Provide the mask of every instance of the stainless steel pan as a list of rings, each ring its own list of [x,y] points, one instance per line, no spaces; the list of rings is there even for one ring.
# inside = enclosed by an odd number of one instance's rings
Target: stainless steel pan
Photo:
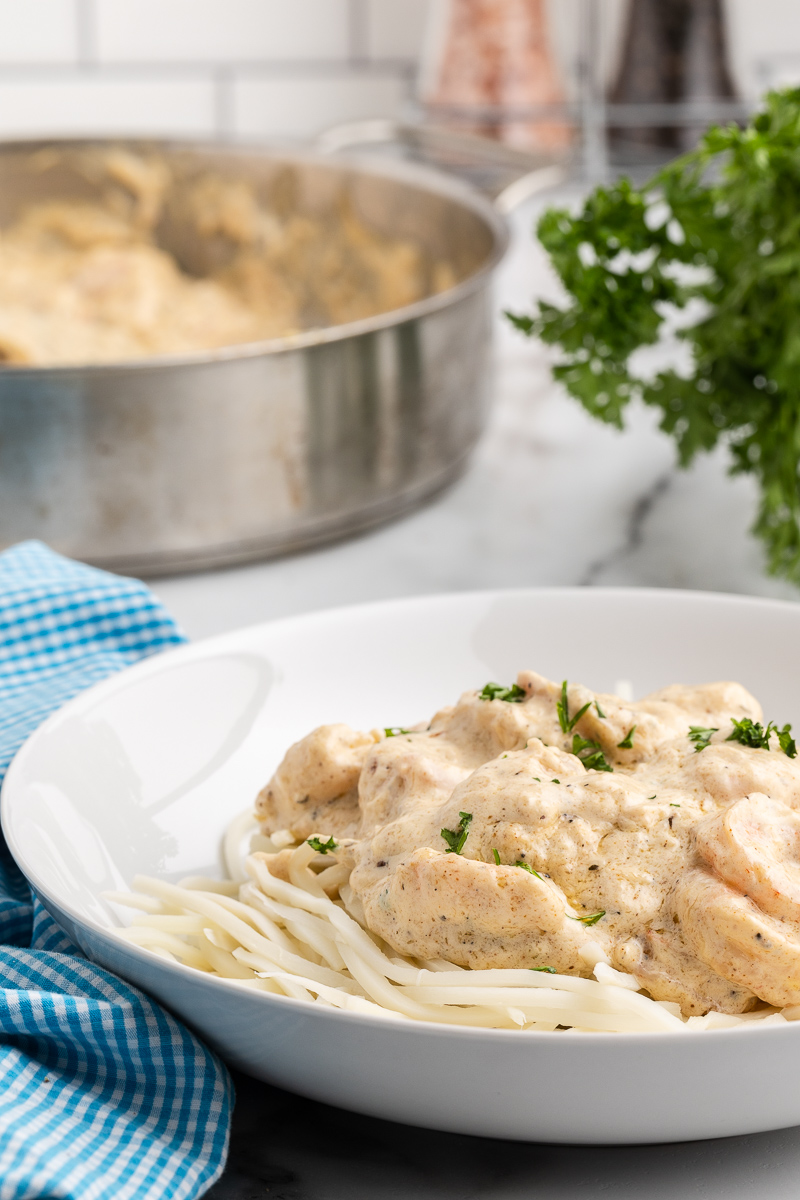
[[[411,508],[458,475],[485,422],[491,316],[489,290],[491,274],[507,246],[506,223],[490,201],[454,178],[408,162],[332,158],[324,155],[169,143],[157,147],[187,174],[207,169],[245,178],[266,195],[279,173],[293,172],[298,207],[311,211],[344,189],[361,219],[381,231],[414,239],[432,256],[455,263],[462,282],[447,292],[371,319],[209,353],[98,366],[0,369],[0,546],[36,537],[68,555],[122,572],[149,575],[232,564],[299,549],[361,530]],[[42,169],[41,143],[7,143],[0,147],[0,226],[11,220],[22,205],[43,198],[88,195],[94,186],[60,154],[56,165]],[[167,222],[161,242],[192,268],[202,270],[203,246],[186,247],[184,230]]]

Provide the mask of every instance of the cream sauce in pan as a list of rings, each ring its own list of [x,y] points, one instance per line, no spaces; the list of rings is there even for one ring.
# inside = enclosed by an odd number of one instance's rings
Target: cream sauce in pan
[[[289,335],[307,328],[345,323],[396,309],[453,286],[457,277],[446,261],[428,262],[420,247],[408,240],[383,236],[359,219],[344,194],[328,215],[314,217],[291,211],[279,213],[261,203],[248,183],[209,174],[192,187],[181,218],[194,239],[208,239],[226,248],[223,265],[203,279],[189,275],[158,241],[158,226],[172,187],[170,169],[160,157],[147,158],[121,150],[104,153],[99,168],[109,184],[96,203],[57,199],[28,206],[0,235],[0,362],[37,365],[88,364],[194,352]]]

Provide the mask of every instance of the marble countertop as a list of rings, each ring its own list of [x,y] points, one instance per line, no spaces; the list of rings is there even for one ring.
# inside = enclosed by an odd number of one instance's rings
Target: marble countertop
[[[598,425],[551,382],[546,351],[497,323],[493,413],[488,430],[463,478],[422,510],[356,539],[298,556],[232,570],[160,580],[153,586],[193,639],[305,610],[405,595],[467,589],[548,585],[625,585],[705,589],[799,599],[800,591],[765,576],[760,548],[747,532],[754,513],[755,490],[749,480],[728,478],[722,453],[701,459],[687,472],[677,470],[672,447],[647,411],[634,411],[624,434]],[[726,1140],[655,1147],[559,1147],[490,1141],[405,1127],[332,1109],[240,1076],[230,1162],[222,1180],[207,1194],[214,1200],[452,1200],[579,1200],[595,1198],[666,1200],[790,1200],[800,1193],[800,1128]],[[532,204],[515,216],[513,248],[498,276],[498,307],[524,309],[531,295],[553,294],[554,282],[529,233],[536,212]]]

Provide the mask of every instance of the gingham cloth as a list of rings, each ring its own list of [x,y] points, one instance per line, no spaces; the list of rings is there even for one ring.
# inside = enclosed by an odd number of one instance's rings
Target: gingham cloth
[[[188,1200],[202,1195],[221,1172],[227,1151],[233,1096],[230,1078],[220,1061],[181,1025],[145,995],[86,960],[32,895],[5,846],[0,847],[0,1200]],[[0,781],[18,747],[46,716],[83,689],[131,663],[184,640],[166,611],[144,585],[72,562],[36,542],[26,542],[0,554]]]

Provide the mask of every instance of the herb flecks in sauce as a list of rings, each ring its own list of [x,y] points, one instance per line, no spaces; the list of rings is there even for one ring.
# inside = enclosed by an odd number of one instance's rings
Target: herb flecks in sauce
[[[579,758],[586,769],[608,772],[612,773],[613,769],[606,760],[600,744],[583,738],[576,733],[573,737],[572,754]]]
[[[456,830],[441,829],[441,836],[449,846],[445,853],[453,853],[461,855],[463,848],[468,836],[469,826],[472,820],[472,814],[463,811],[459,813],[460,821],[459,825]]]
[[[689,740],[694,744],[695,752],[699,753],[703,750],[708,747],[712,735],[718,731],[717,727],[690,726],[688,736]]]
[[[338,849],[338,843],[331,835],[325,843],[317,836],[315,835],[307,839],[307,844],[318,853],[323,855]]]
[[[524,689],[520,687],[515,683],[508,687],[495,683],[488,682],[479,694],[479,699],[486,701],[497,700],[513,703],[520,703],[525,699],[526,693]]]
[[[543,877],[528,864],[521,860],[517,860],[514,865],[515,867],[520,868],[528,872],[540,880],[544,882]]]
[[[596,924],[601,918],[605,916],[605,910],[602,910],[589,915],[573,917],[567,914],[572,919],[582,923],[587,927],[590,927]]]

